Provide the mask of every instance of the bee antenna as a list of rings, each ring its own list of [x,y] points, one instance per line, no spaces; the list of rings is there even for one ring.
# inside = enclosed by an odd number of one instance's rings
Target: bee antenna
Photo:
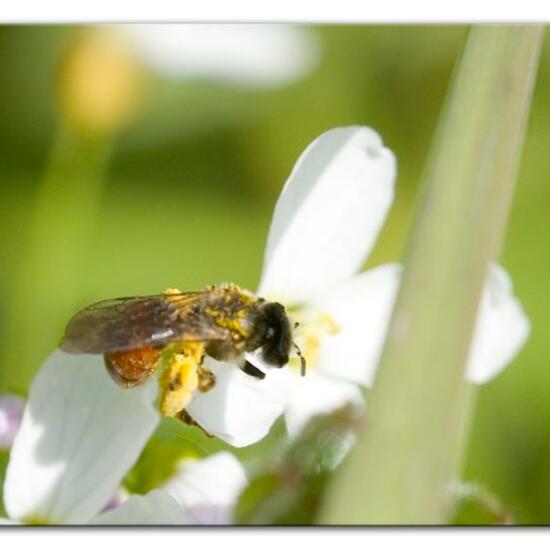
[[[301,366],[300,371],[301,376],[305,377],[306,371],[306,360],[297,344],[294,341],[292,344],[296,350],[298,357],[299,357]]]

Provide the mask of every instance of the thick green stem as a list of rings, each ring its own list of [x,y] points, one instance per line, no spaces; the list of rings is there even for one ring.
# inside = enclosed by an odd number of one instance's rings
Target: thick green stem
[[[0,370],[0,386],[5,390],[24,391],[42,361],[55,347],[61,335],[64,323],[74,307],[79,277],[84,271],[83,264],[103,185],[103,177],[110,149],[111,138],[84,136],[63,122],[56,135],[44,178],[37,192],[34,203],[30,205],[32,212],[26,247],[22,250],[11,297],[10,315],[6,329],[6,345],[2,352],[2,364]]]
[[[417,213],[405,260],[405,272],[387,337],[376,383],[368,406],[366,426],[356,446],[328,491],[320,520],[324,523],[380,524],[437,524],[445,522],[449,511],[449,484],[458,471],[467,430],[470,391],[463,377],[482,289],[490,262],[496,258],[504,235],[526,124],[543,31],[539,26],[478,26],[471,30],[451,88],[424,181],[424,196]]]

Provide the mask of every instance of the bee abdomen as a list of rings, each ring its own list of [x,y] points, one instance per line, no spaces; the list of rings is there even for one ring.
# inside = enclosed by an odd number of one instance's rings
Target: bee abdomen
[[[108,353],[104,355],[104,361],[108,372],[118,385],[127,388],[136,386],[143,382],[156,369],[160,356],[160,352],[159,348],[153,347],[147,347],[134,350],[114,352]]]

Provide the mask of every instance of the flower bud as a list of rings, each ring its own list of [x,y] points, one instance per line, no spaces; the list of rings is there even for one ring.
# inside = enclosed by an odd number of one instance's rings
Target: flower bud
[[[71,125],[81,132],[88,135],[105,135],[117,130],[131,118],[138,104],[141,95],[142,73],[130,47],[111,29],[87,29],[77,36],[69,47],[61,67],[58,95],[61,110]]]

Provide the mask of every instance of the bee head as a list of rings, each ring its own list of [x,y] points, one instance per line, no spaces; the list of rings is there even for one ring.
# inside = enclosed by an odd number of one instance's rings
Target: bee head
[[[284,306],[279,303],[273,302],[264,302],[260,304],[255,321],[252,341],[255,348],[260,347],[263,360],[268,364],[277,367],[283,367],[289,360],[289,354],[292,340],[290,323]]]

